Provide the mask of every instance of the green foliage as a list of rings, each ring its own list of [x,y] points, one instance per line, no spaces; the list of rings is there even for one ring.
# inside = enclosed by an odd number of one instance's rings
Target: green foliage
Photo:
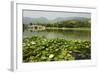
[[[61,21],[53,23],[34,23],[34,25],[41,25],[47,27],[57,27],[62,28],[60,27],[73,28],[80,28],[85,27],[90,28],[91,26],[91,22],[90,24],[89,20],[82,20],[84,21],[78,20],[64,20],[66,21]],[[31,22],[30,25],[33,25]]]
[[[29,38],[24,38],[23,41],[23,62],[33,62],[48,61],[60,61],[67,60],[65,61],[73,60],[88,59],[92,58],[91,57],[91,52],[90,47],[91,49],[91,45],[90,41],[87,41],[83,40],[85,41],[77,40],[72,40],[58,39],[59,38],[55,39],[47,39],[43,37],[34,36]]]
[[[28,29],[28,25],[24,24],[23,25],[23,32]]]

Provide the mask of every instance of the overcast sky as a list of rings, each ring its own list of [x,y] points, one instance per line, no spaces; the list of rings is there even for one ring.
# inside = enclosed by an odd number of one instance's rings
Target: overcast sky
[[[51,11],[53,12],[47,11],[35,11],[29,10],[25,10],[23,11],[23,15],[24,17],[37,18],[44,17],[50,20],[52,20],[59,17],[82,17],[91,18],[91,14],[89,13],[82,13],[68,12],[55,12]]]

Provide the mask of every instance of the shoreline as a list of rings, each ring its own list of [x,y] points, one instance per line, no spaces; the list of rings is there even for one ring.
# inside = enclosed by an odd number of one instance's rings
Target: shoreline
[[[67,28],[61,27],[63,28],[51,27],[47,27],[44,29],[49,29],[53,30],[51,29],[60,30],[58,29],[65,30],[91,30],[91,28]]]

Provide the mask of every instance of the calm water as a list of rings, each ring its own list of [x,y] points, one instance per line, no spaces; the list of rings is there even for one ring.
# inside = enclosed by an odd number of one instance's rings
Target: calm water
[[[67,40],[91,40],[91,31],[89,30],[60,30],[62,29],[56,30],[50,30],[49,28],[49,30],[35,31],[31,32],[33,31],[24,31],[23,36],[24,37],[30,37],[35,35],[40,36],[42,36],[49,39],[54,38],[63,38]]]

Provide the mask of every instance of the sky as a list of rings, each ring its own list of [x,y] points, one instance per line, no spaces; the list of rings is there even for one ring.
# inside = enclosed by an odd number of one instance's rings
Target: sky
[[[69,12],[61,12],[47,11],[42,11],[28,10],[23,10],[23,17],[37,18],[44,17],[48,19],[48,20],[52,20],[56,18],[63,17],[63,18],[68,17],[80,17],[91,18],[91,14],[89,13],[83,13]]]

